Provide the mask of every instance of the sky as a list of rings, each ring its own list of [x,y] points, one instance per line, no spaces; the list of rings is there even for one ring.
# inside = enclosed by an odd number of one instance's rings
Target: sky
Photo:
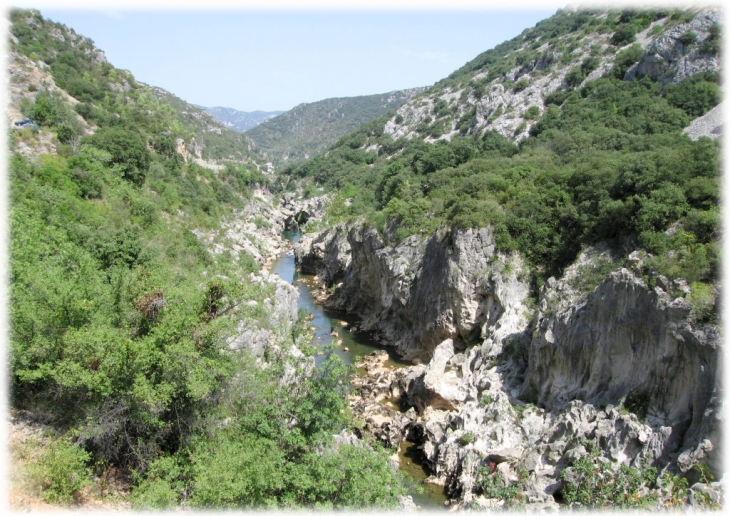
[[[554,14],[560,4],[529,6],[510,10],[464,8],[431,10],[401,8],[396,10],[317,10],[203,9],[200,3],[197,9],[112,10],[68,9],[45,3],[39,7],[44,17],[64,24],[93,40],[115,67],[130,70],[137,80],[166,89],[186,101],[197,105],[230,107],[243,111],[266,111],[287,110],[301,103],[331,98],[374,94],[433,84],[478,55]]]

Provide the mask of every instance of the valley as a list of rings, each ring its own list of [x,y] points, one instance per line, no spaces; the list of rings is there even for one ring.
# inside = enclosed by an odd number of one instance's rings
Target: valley
[[[594,510],[715,510],[724,507],[722,264],[720,209],[722,169],[722,10],[710,7],[686,9],[562,10],[486,52],[430,87],[297,106],[241,134],[207,112],[112,65],[89,39],[33,10],[11,10],[9,42],[9,408],[12,508],[190,509],[535,511]]]

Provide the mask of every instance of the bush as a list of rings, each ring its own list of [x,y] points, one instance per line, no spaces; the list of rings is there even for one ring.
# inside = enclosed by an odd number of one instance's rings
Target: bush
[[[520,92],[524,90],[529,86],[529,82],[527,79],[523,78],[518,81],[518,82],[514,84],[513,89],[514,92]]]
[[[123,178],[138,186],[144,183],[146,173],[151,161],[151,156],[144,139],[137,131],[119,127],[101,128],[93,135],[85,137],[84,141],[110,154],[112,163],[117,165],[122,172]]]
[[[700,45],[699,50],[702,53],[712,55],[716,55],[720,53],[721,47],[721,36],[720,38],[721,30],[719,24],[713,24],[709,30],[710,34],[708,38]]]
[[[636,30],[634,26],[630,24],[626,24],[619,27],[619,28],[612,36],[610,41],[612,45],[617,46],[623,46],[635,41],[635,36]]]
[[[476,486],[477,492],[483,494],[486,498],[502,500],[509,506],[519,505],[524,502],[523,496],[520,491],[520,486],[516,483],[512,483],[509,479],[503,478],[496,469],[496,463],[491,462],[489,466],[481,466],[477,472]],[[519,476],[525,477],[524,473]]]
[[[565,77],[565,83],[570,87],[575,87],[581,84],[584,78],[584,75],[580,67],[575,67],[568,71]]]
[[[691,291],[691,295],[688,301],[693,305],[693,310],[698,321],[705,322],[710,322],[717,323],[716,301],[712,286],[705,283],[694,282],[690,285]]]
[[[190,503],[194,506],[216,508],[268,507],[273,508],[278,507],[277,494],[285,485],[285,457],[274,441],[245,436],[241,439],[221,440],[213,441],[195,456],[195,480],[193,486],[194,493]]]
[[[577,460],[572,466],[561,472],[561,478],[564,482],[562,492],[565,501],[570,504],[576,503],[587,508],[633,508],[646,507],[652,504],[656,498],[656,494],[642,494],[642,490],[654,484],[656,480],[656,468],[648,467],[642,470],[622,464],[615,472],[610,462],[599,461],[598,458],[586,455]]]
[[[688,47],[693,45],[697,40],[697,33],[690,31],[686,32],[679,36],[678,41],[684,45]]]
[[[189,477],[189,464],[178,455],[162,457],[150,464],[146,479],[137,478],[137,486],[133,489],[131,498],[133,509],[166,509],[174,507],[180,500],[181,496],[185,491],[185,484]]]
[[[640,421],[644,421],[648,413],[651,401],[649,394],[631,392],[625,397],[624,408],[628,411],[636,415]]]
[[[644,56],[644,51],[640,45],[636,44],[619,52],[614,59],[614,66],[612,70],[613,76],[619,79],[623,79],[627,71]]]
[[[398,497],[408,494],[405,487],[403,474],[395,470],[388,462],[386,453],[379,449],[373,450],[361,445],[340,445],[334,449],[308,455],[302,463],[294,469],[289,480],[291,484],[284,496],[292,501],[298,499],[300,505],[320,509],[395,509],[398,504]],[[292,505],[291,502],[283,505]]]
[[[707,74],[696,74],[695,76],[688,78],[677,84],[669,84],[665,89],[665,97],[668,103],[683,110],[689,115],[693,117],[698,117],[703,115],[718,104],[722,98],[722,92],[713,75]]]
[[[462,446],[466,446],[473,443],[475,440],[475,435],[471,432],[465,432],[465,433],[461,435],[458,439],[458,443]]]
[[[90,459],[90,454],[65,439],[61,438],[48,446],[43,450],[37,462],[31,469],[31,477],[40,483],[44,500],[52,504],[68,505],[74,501],[74,495],[81,489],[90,482],[86,468],[86,464]]]
[[[545,97],[544,104],[547,106],[551,104],[559,106],[563,104],[567,98],[571,95],[571,91],[564,91],[558,90]]]
[[[597,57],[588,57],[582,62],[580,66],[582,73],[586,76],[596,69],[597,69],[600,64],[600,59]]]
[[[535,106],[531,106],[531,107],[527,109],[523,115],[524,118],[529,120],[533,120],[538,118],[540,114],[540,110],[539,107]]]

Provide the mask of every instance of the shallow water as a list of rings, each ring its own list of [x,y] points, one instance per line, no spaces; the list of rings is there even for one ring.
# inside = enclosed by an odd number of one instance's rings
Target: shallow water
[[[377,350],[386,350],[389,354],[389,360],[385,362],[386,367],[396,368],[411,365],[410,362],[403,361],[391,350],[385,348],[376,342],[371,332],[350,331],[349,327],[357,322],[356,318],[343,313],[330,311],[315,303],[311,293],[317,286],[313,276],[301,274],[296,270],[293,251],[290,250],[283,254],[274,262],[271,271],[277,274],[284,280],[298,286],[298,309],[306,309],[314,317],[309,321],[315,328],[314,341],[326,349],[335,339],[342,342],[333,346],[334,353],[340,357],[346,365],[354,364],[359,358]],[[401,470],[411,478],[414,484],[422,486],[422,493],[413,492],[409,493],[417,504],[427,509],[444,508],[443,503],[447,500],[442,487],[422,482],[428,475],[427,471],[420,463],[416,446],[412,443],[404,441],[399,448],[398,453],[401,463]],[[399,399],[387,400],[385,405],[394,410],[403,410]],[[283,236],[293,243],[297,243],[301,233],[286,231]],[[326,358],[326,355],[316,355],[315,362],[318,367]]]
[[[315,276],[302,274],[297,271],[295,265],[293,251],[287,251],[276,260],[272,267],[272,272],[276,273],[284,280],[298,286],[299,295],[298,309],[304,309],[315,317],[310,322],[315,328],[314,341],[324,347],[336,341],[342,341],[334,346],[334,351],[343,361],[347,365],[354,364],[359,358],[376,350],[385,349],[376,343],[371,332],[354,332],[349,330],[349,326],[357,322],[357,318],[341,313],[326,310],[315,302],[310,292],[316,288]],[[412,364],[402,360],[392,351],[386,349],[390,357],[386,364],[389,368],[404,367]],[[283,236],[295,244],[300,238],[300,233],[286,231]],[[319,366],[325,359],[325,355],[315,356],[315,363]]]
[[[415,503],[426,509],[430,509],[443,508],[447,498],[445,495],[443,486],[423,482],[429,475],[427,467],[423,465],[421,458],[422,454],[417,445],[408,441],[402,441],[398,449],[398,456],[400,460],[400,470],[407,474],[415,483],[421,487],[422,492],[418,493],[414,492],[410,493]]]

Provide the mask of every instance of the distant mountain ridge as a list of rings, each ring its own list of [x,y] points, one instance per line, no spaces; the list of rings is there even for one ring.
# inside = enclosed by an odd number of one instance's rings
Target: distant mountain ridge
[[[343,136],[355,130],[363,124],[373,120],[392,110],[397,109],[413,97],[423,92],[426,88],[412,88],[387,93],[363,96],[326,99],[311,103],[303,103],[280,115],[267,120],[246,132],[247,136],[257,145],[257,150],[276,166],[293,163],[318,155]]]
[[[206,110],[218,120],[231,130],[242,132],[253,128],[265,121],[285,112],[286,111],[262,111],[258,110],[250,112],[246,112],[227,107],[208,107],[195,105],[197,107]]]

